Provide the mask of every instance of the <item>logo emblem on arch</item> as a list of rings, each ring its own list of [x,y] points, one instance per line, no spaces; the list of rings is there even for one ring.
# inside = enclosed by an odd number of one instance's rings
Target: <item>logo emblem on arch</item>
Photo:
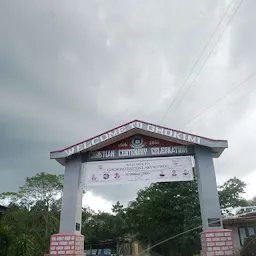
[[[137,135],[133,137],[132,136],[130,147],[131,145],[131,148],[137,149],[145,147],[145,143],[143,137]]]

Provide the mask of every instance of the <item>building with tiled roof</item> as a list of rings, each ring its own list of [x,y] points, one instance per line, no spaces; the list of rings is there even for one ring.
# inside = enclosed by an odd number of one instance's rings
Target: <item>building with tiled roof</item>
[[[223,224],[226,229],[231,229],[233,238],[234,246],[236,248],[241,248],[244,244],[245,239],[250,236],[256,235],[256,206],[252,206],[248,207],[242,207],[237,211],[235,216],[231,216],[223,218]]]

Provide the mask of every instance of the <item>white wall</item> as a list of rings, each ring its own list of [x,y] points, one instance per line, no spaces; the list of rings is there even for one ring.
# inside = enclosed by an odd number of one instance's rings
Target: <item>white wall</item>
[[[225,224],[225,229],[229,229],[232,230],[232,235],[234,246],[234,248],[238,248],[239,250],[241,248],[239,235],[238,228],[233,226],[226,226]]]

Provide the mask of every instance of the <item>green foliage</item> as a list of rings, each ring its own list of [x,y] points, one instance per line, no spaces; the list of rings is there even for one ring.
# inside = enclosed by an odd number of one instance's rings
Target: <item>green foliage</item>
[[[96,213],[88,208],[83,209],[82,218],[82,232],[85,236],[85,242],[95,244],[108,239],[115,240],[121,237],[128,236],[128,237],[138,239],[144,246],[153,245],[167,238],[175,237],[156,247],[153,251],[162,255],[173,255],[178,252],[182,255],[191,255],[199,253],[200,249],[200,228],[190,232],[185,232],[201,225],[201,218],[197,187],[197,181],[189,182],[156,183],[138,192],[136,199],[131,201],[126,208],[118,202],[112,208],[112,214],[101,212]],[[8,203],[8,210],[0,219],[0,256],[41,256],[49,251],[50,235],[58,233],[61,203],[61,197],[63,185],[63,175],[55,175],[44,173],[40,173],[33,177],[27,178],[24,185],[19,188],[18,192],[5,192],[0,195],[0,199]],[[219,188],[219,192],[221,207],[234,207],[248,205],[256,205],[256,198],[246,201],[242,196],[247,185],[236,177],[229,180]]]
[[[23,234],[18,234],[12,229],[8,226],[6,225],[0,224],[0,256],[31,256],[35,255],[36,247],[36,242],[34,237],[29,235]]]
[[[19,256],[31,256],[35,255],[36,249],[36,242],[34,237],[29,235],[23,234],[22,234],[18,236],[15,236],[15,240],[14,238],[13,241],[11,248],[12,255]]]
[[[85,236],[88,243],[96,244],[98,241],[102,241],[110,239],[117,239],[118,237],[122,237],[125,233],[123,223],[120,216],[102,212],[96,213],[85,211],[83,212],[82,231],[82,232]]]
[[[63,175],[57,175],[49,174],[42,172],[33,177],[26,178],[25,184],[19,188],[18,192],[7,192],[0,194],[0,198],[2,201],[6,200],[10,203],[18,204],[23,206],[29,208],[35,205],[39,201],[43,203],[48,210],[56,201],[56,199],[60,198],[63,187]]]
[[[174,182],[172,183],[157,183],[144,190],[139,191],[138,195],[135,201],[131,202],[127,210],[127,220],[129,224],[129,229],[133,231],[137,238],[145,244],[154,244],[160,241],[188,230],[201,225],[199,201],[196,182],[189,182],[185,183],[179,182]],[[200,249],[199,230],[190,232],[169,241],[157,247],[156,251],[162,254],[167,255],[178,251],[186,255],[186,253],[198,252]]]
[[[248,201],[249,206],[256,206],[256,197],[253,197],[252,199]]]
[[[4,225],[0,223],[0,256],[7,256],[9,254],[10,248],[12,241],[12,232],[10,227],[6,225]]]
[[[49,247],[50,235],[58,232],[60,212],[60,201],[63,185],[63,175],[56,175],[41,173],[33,177],[27,178],[25,184],[21,187],[19,189],[17,193],[11,192],[2,193],[0,196],[1,199],[9,202],[9,208],[6,214],[5,213],[0,222],[4,225],[8,225],[13,230],[15,230],[15,240],[12,240],[12,244],[16,244],[15,251],[12,248],[12,256],[31,255],[42,255],[48,252]],[[32,244],[37,243],[37,250],[35,253],[32,249]]]
[[[246,183],[235,177],[231,179],[230,179],[223,184],[223,185],[219,187],[219,194],[220,204],[222,208],[234,207],[243,206],[248,206],[248,201],[244,199],[244,198],[240,196],[245,193],[246,185]]]

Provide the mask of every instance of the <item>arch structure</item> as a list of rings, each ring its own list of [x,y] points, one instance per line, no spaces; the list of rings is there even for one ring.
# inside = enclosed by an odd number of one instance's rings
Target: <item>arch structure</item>
[[[50,249],[49,255],[84,255],[84,238],[81,233],[82,199],[84,186],[93,184],[98,185],[147,181],[148,182],[159,182],[186,181],[193,180],[195,175],[197,179],[202,221],[201,242],[202,246],[201,255],[232,255],[233,245],[231,230],[223,229],[222,219],[217,188],[213,159],[219,157],[228,146],[228,142],[224,140],[215,140],[196,135],[183,132],[145,122],[139,120],[135,120],[61,150],[50,152],[50,158],[55,160],[65,167],[63,196],[61,212],[59,233],[51,236]],[[195,164],[195,171],[191,168]]]

